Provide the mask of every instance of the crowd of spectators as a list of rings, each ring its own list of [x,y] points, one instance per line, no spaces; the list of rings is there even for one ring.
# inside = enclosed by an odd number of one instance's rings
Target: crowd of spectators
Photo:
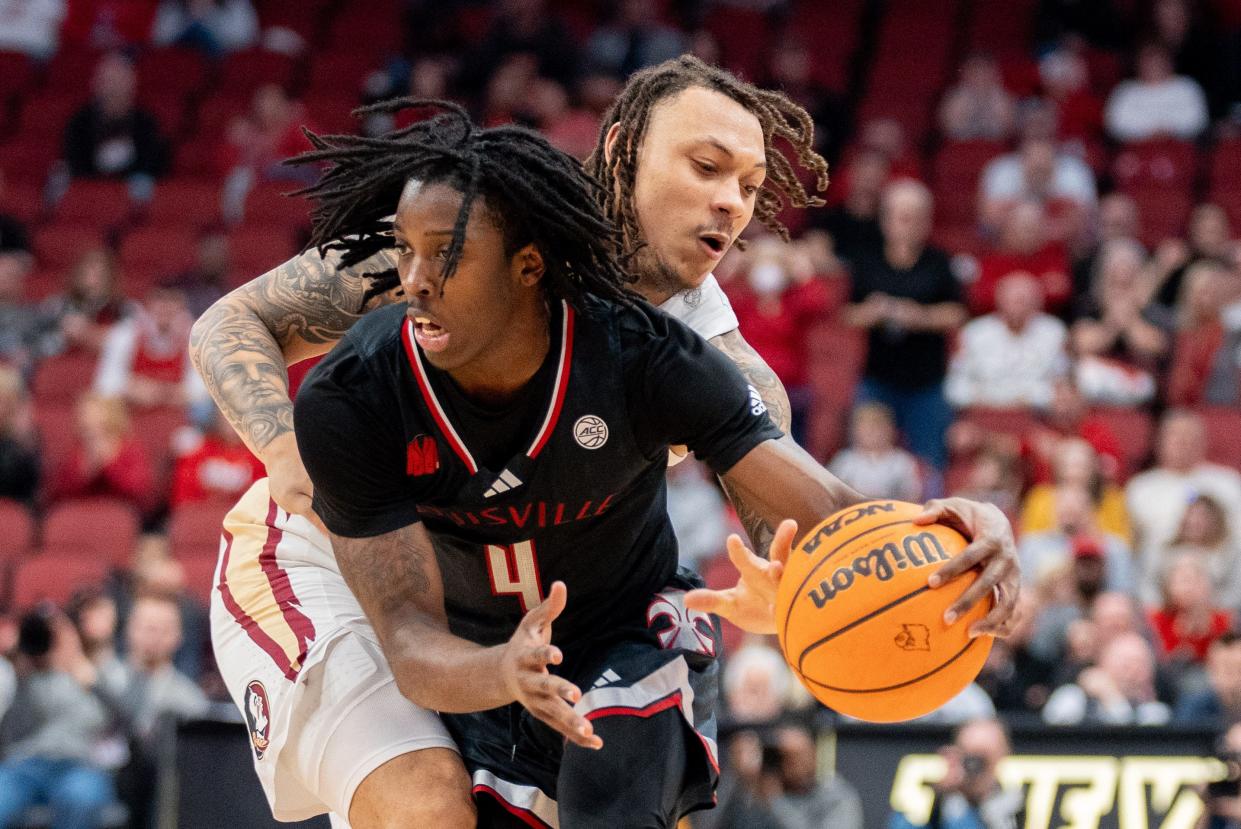
[[[347,108],[403,94],[462,100],[482,123],[523,122],[579,158],[593,150],[604,111],[630,72],[688,51],[784,91],[809,110],[833,175],[827,207],[785,217],[795,236],[788,244],[751,229],[748,249],[732,251],[717,271],[748,339],[788,387],[795,436],[838,476],[868,495],[914,500],[959,494],[996,503],[1015,520],[1025,583],[1020,625],[995,648],[977,683],[937,717],[939,722],[996,715],[1062,723],[1199,724],[1224,729],[1241,719],[1241,472],[1209,435],[1236,438],[1241,406],[1241,232],[1241,89],[1241,24],[1227,2],[1016,3],[1031,35],[1002,54],[963,39],[924,113],[926,126],[867,98],[868,74],[879,74],[888,24],[906,11],[900,3],[843,3],[838,24],[805,13],[814,4],[624,1],[589,5],[529,0],[379,3],[392,31],[357,26],[350,4],[214,0],[0,0],[0,59],[21,56],[34,79],[26,88],[0,87],[0,496],[44,516],[61,505],[100,497],[130,505],[149,534],[128,563],[63,608],[11,606],[0,641],[18,675],[0,734],[0,825],[34,798],[67,810],[119,797],[144,810],[134,781],[162,715],[191,716],[222,694],[205,653],[201,599],[208,587],[184,584],[192,562],[162,539],[181,510],[206,503],[223,511],[263,470],[213,408],[184,356],[190,322],[218,297],[293,250],[256,250],[238,239],[275,216],[299,216],[279,229],[290,243],[306,211],[273,209],[262,194],[303,185],[315,171],[279,164],[308,145],[300,128],[381,131],[408,124],[403,114],[349,121]],[[710,826],[858,825],[856,797],[843,781],[819,782],[800,716],[813,708],[769,641],[731,632],[724,691],[730,721],[742,726],[722,752],[732,765]],[[713,479],[692,462],[670,471],[669,501],[685,561],[717,579],[729,572],[720,550],[732,517]],[[5,162],[66,64],[81,73],[41,168]],[[142,74],[151,54],[190,53],[237,90]],[[117,182],[125,209],[95,216],[75,201],[83,183]],[[960,775],[957,764],[942,788],[976,805],[998,795],[985,774]],[[172,232],[180,248],[144,260],[131,241],[154,227]],[[833,69],[819,44],[838,35],[857,45]],[[74,223],[97,229],[89,245],[55,233]],[[736,20],[763,28],[746,51]],[[179,108],[164,107],[160,84],[179,90]],[[169,222],[161,197],[186,190]],[[960,755],[977,755],[969,729],[958,737]],[[53,745],[52,719],[74,730]],[[253,78],[229,74],[229,66],[255,66]],[[806,29],[809,18],[842,32]]]

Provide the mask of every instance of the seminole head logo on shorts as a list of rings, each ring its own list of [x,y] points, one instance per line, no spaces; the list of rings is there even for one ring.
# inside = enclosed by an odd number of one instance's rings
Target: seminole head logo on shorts
[[[253,680],[247,686],[243,704],[243,708],[252,745],[257,759],[261,760],[270,743],[270,709],[268,695],[261,681]]]

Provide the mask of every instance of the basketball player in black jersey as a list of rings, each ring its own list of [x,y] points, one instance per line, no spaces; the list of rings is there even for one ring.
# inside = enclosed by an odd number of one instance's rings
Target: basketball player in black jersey
[[[577,163],[519,127],[476,130],[462,111],[445,105],[447,112],[390,140],[330,137],[303,160],[335,164],[316,187],[316,244],[339,248],[348,262],[394,240],[405,301],[361,319],[309,378],[295,402],[295,432],[315,489],[314,508],[328,529],[341,570],[374,627],[402,691],[418,704],[441,712],[472,776],[481,825],[673,826],[682,814],[712,805],[717,768],[713,714],[719,642],[714,618],[685,608],[684,594],[699,582],[677,568],[676,544],[664,503],[667,447],[683,443],[731,484],[751,494],[777,532],[776,561],[786,553],[799,521],[807,525],[861,497],[834,478],[773,426],[758,395],[726,357],[685,326],[629,293],[617,234],[591,197],[593,184]]]

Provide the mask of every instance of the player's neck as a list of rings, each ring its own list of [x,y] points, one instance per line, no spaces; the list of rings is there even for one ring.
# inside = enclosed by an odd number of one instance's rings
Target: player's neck
[[[469,363],[448,372],[453,380],[467,397],[484,405],[503,404],[523,388],[537,372],[545,360],[550,349],[550,312],[541,300],[535,312],[514,315],[506,334],[500,342]]]

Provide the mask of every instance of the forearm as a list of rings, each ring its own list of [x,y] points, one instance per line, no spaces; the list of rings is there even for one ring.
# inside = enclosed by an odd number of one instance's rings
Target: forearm
[[[941,303],[922,307],[924,313],[915,318],[910,326],[910,330],[938,333],[945,333],[955,330],[966,322],[968,316],[963,306],[957,303]]]
[[[791,408],[787,393],[777,375],[741,336],[737,329],[714,338],[710,342],[729,357],[759,394],[772,421],[787,435],[791,430]],[[766,554],[778,522],[768,524],[758,513],[749,496],[722,478],[721,483],[741,522],[755,550],[761,555]]]
[[[427,709],[450,712],[466,712],[494,708],[513,701],[514,696],[506,691],[501,680],[499,647],[485,648],[449,632],[444,608],[442,580],[430,537],[422,526],[417,524],[378,537],[355,539],[331,535],[333,551],[348,586],[361,605],[377,635],[401,692],[413,702]]]
[[[286,366],[328,351],[366,311],[392,300],[391,294],[364,304],[371,275],[390,270],[396,262],[387,250],[349,270],[337,270],[335,257],[325,259],[312,250],[293,259],[222,298],[196,322],[191,333],[190,356],[212,398],[252,451],[262,459],[266,448],[277,439],[291,440],[293,425]]]
[[[209,308],[195,324],[191,332],[190,357],[213,400],[252,452],[261,459],[269,445],[278,438],[292,439],[293,406],[290,400],[285,356],[272,333],[258,316],[235,293],[225,297]]]
[[[830,515],[850,505],[867,499],[824,468],[787,436],[778,440],[767,441],[750,452],[724,476],[724,480],[735,489],[759,518],[768,526],[776,526],[784,519],[791,518],[797,521],[800,533],[804,534]]]

